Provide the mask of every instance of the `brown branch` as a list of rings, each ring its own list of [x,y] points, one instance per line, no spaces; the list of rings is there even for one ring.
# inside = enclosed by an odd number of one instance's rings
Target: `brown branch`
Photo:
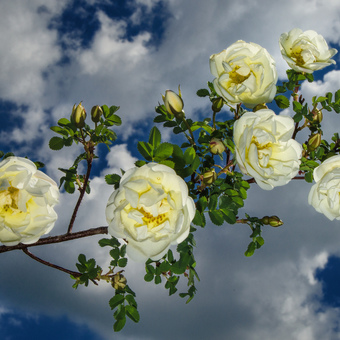
[[[93,154],[94,149],[92,146],[92,148],[90,151],[90,158],[87,159],[87,171],[83,185],[83,186],[80,190],[80,194],[77,202],[72,215],[68,229],[67,234],[70,234],[72,231],[73,225],[76,218],[76,216],[82,200],[86,191],[87,186],[89,179],[92,166]]]
[[[31,244],[23,244],[21,243],[17,245],[13,246],[0,246],[0,253],[6,252],[18,249],[24,249],[29,247],[50,244],[63,242],[85,237],[92,236],[100,234],[107,234],[108,232],[108,227],[101,226],[103,227],[94,228],[74,233],[60,235],[56,236],[52,236],[40,239],[40,240],[35,243]]]
[[[75,277],[78,277],[82,275],[81,273],[69,270],[59,266],[46,261],[38,257],[30,252],[27,248],[27,245],[26,247],[22,249],[24,253],[33,259],[45,265],[64,272],[69,274]]]

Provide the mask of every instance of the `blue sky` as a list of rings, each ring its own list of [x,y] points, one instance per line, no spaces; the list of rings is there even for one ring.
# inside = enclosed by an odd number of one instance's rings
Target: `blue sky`
[[[210,114],[208,101],[196,96],[196,91],[212,80],[209,68],[209,56],[220,51],[239,39],[257,43],[266,48],[276,61],[280,80],[284,79],[287,66],[280,56],[278,41],[280,34],[296,27],[315,30],[340,51],[340,4],[338,0],[306,0],[296,1],[248,0],[244,1],[144,0],[117,1],[103,0],[72,1],[68,0],[0,0],[0,143],[0,149],[45,162],[47,173],[58,182],[61,174],[56,168],[69,166],[80,149],[63,149],[60,153],[49,150],[48,141],[53,134],[48,128],[59,119],[70,114],[73,104],[82,101],[88,112],[93,105],[119,105],[123,126],[116,129],[119,138],[110,155],[100,149],[103,160],[96,165],[92,185],[92,195],[86,198],[75,226],[77,230],[106,225],[104,209],[112,188],[104,184],[103,175],[132,167],[137,156],[136,141],[145,139],[152,124],[154,109],[166,89],[176,89],[181,86],[187,116],[193,118]],[[245,258],[243,254],[249,241],[249,232],[246,226],[209,226],[197,232],[197,269],[201,279],[195,299],[188,305],[178,297],[170,297],[163,287],[144,283],[144,266],[130,262],[126,273],[131,287],[136,291],[141,319],[139,324],[129,323],[121,333],[113,334],[113,317],[107,302],[114,293],[109,286],[71,288],[72,282],[68,276],[34,262],[20,251],[1,254],[0,307],[0,331],[3,339],[116,339],[121,340],[192,339],[264,339],[287,340],[339,339],[339,288],[340,227],[338,221],[331,222],[308,205],[307,200],[310,185],[301,181],[266,192],[253,185],[249,193],[245,209],[250,215],[278,215],[286,222],[282,228],[267,228],[264,232],[265,246],[251,258]],[[32,248],[37,255],[73,270],[79,252],[94,257],[104,267],[109,261],[107,253],[97,246],[98,237],[42,248]],[[310,100],[313,95],[340,89],[340,76],[337,65],[317,74],[318,82],[301,86],[304,96]],[[64,233],[76,197],[62,193],[58,209],[59,219],[51,234]],[[331,114],[325,118],[325,134],[330,135],[339,124],[337,115]],[[169,131],[164,131],[164,140],[173,140]],[[340,64],[339,54],[334,58]]]

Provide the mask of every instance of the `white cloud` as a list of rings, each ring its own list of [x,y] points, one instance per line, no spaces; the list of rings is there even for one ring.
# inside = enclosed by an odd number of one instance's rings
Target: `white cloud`
[[[24,122],[22,128],[17,126],[1,134],[1,141],[27,142],[16,150],[41,156],[46,163],[49,174],[56,179],[61,176],[56,167],[70,167],[73,158],[82,149],[64,149],[60,152],[48,152],[47,141],[53,134],[47,128],[50,122],[69,116],[73,104],[83,100],[86,108],[99,104],[118,105],[125,125],[116,129],[119,144],[113,147],[106,159],[108,166],[101,174],[117,172],[132,167],[135,159],[131,154],[131,146],[146,132],[147,123],[152,120],[154,107],[168,88],[176,90],[180,82],[188,118],[194,116],[194,109],[207,109],[208,100],[196,98],[195,92],[211,79],[208,62],[210,54],[220,51],[239,39],[256,42],[266,48],[276,59],[280,75],[284,78],[286,66],[280,55],[278,44],[278,35],[293,28],[314,29],[330,41],[339,43],[340,29],[339,18],[340,4],[337,0],[325,2],[311,0],[276,2],[268,0],[258,0],[238,2],[216,0],[205,2],[172,0],[168,2],[169,18],[165,26],[165,35],[159,46],[148,46],[152,34],[142,33],[129,40],[124,38],[128,24],[113,19],[99,9],[96,13],[100,26],[89,46],[84,47],[71,36],[61,37],[68,47],[64,52],[71,62],[59,66],[61,53],[56,30],[48,27],[51,18],[62,12],[65,1],[14,1],[0,4],[0,65],[3,75],[0,81],[0,97],[28,107],[20,107],[15,115]],[[264,232],[265,244],[251,259],[243,257],[251,233],[246,226],[209,226],[197,232],[197,268],[201,278],[197,297],[187,306],[182,299],[168,296],[164,287],[143,283],[143,267],[130,263],[126,273],[130,286],[136,290],[142,319],[140,324],[129,323],[123,333],[112,335],[113,318],[107,302],[114,292],[108,285],[102,284],[98,287],[81,287],[75,292],[67,276],[34,262],[18,251],[0,255],[0,263],[7,280],[0,280],[0,289],[3,306],[0,311],[14,310],[53,315],[68,315],[70,320],[87,324],[108,338],[125,339],[158,339],[160,333],[164,339],[189,337],[219,339],[227,337],[231,339],[338,339],[339,310],[320,305],[321,287],[314,277],[315,270],[324,266],[329,255],[338,255],[339,229],[306,203],[309,184],[298,182],[266,193],[252,186],[246,205],[250,214],[277,214],[285,221],[284,226],[277,229],[267,227]],[[73,270],[79,252],[95,257],[102,265],[109,262],[108,248],[101,249],[95,244],[101,236],[32,250],[35,254]],[[105,184],[103,178],[95,177],[92,181],[92,193],[80,208],[75,230],[105,225],[105,206],[113,187]],[[321,82],[302,85],[302,91],[308,100],[317,93],[337,90],[340,86],[338,71],[330,71]],[[62,204],[58,207],[59,219],[53,234],[65,232],[77,195],[61,194]],[[138,23],[141,5],[149,11],[159,2],[148,0],[138,0],[130,22]],[[33,150],[31,142],[39,132],[44,135],[44,145]],[[328,131],[337,125],[337,115],[333,114],[332,118],[326,127]],[[164,332],[171,322],[171,331]]]

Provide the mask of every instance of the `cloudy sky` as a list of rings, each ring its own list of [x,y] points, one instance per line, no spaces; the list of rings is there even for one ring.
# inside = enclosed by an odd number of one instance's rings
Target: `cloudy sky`
[[[109,155],[102,152],[104,159],[95,169],[95,176],[92,180],[92,193],[84,202],[75,225],[76,230],[106,225],[104,209],[112,188],[104,184],[103,175],[131,167],[137,158],[136,141],[145,139],[151,126],[155,107],[166,89],[176,89],[180,83],[187,117],[209,114],[209,103],[194,93],[212,79],[209,69],[209,56],[220,51],[239,39],[257,43],[266,48],[276,61],[280,79],[284,80],[287,67],[280,55],[278,40],[280,34],[296,27],[318,31],[335,48],[340,42],[340,2],[336,0],[285,0],[204,1],[184,0],[86,0],[82,1],[60,0],[0,0],[0,149],[45,162],[47,173],[58,182],[61,175],[57,168],[71,166],[73,157],[80,152],[77,148],[55,152],[48,149],[48,141],[52,135],[49,127],[62,117],[68,117],[74,103],[82,101],[88,112],[93,105],[116,105],[122,107],[118,113],[123,119],[123,126],[116,129],[119,139]],[[196,266],[202,281],[197,285],[198,294],[190,304],[176,296],[169,297],[163,286],[144,283],[144,266],[130,262],[127,271],[129,285],[136,291],[141,319],[139,325],[129,322],[122,332],[114,335],[112,327],[114,319],[107,302],[115,292],[107,285],[73,288],[68,275],[43,266],[19,251],[0,254],[0,331],[2,339],[115,339],[119,340],[194,339],[266,339],[287,340],[340,339],[340,293],[339,288],[340,222],[330,222],[306,203],[310,185],[302,181],[295,181],[267,193],[254,185],[248,193],[245,209],[251,216],[278,215],[286,222],[281,228],[266,228],[264,232],[265,246],[249,259],[243,255],[249,241],[249,227],[242,225],[207,226],[197,232]],[[103,266],[109,262],[107,252],[96,244],[98,237],[32,249],[39,256],[73,270],[79,252],[94,257]],[[340,71],[333,65],[320,74],[316,83],[302,85],[302,91],[306,98],[340,89]],[[59,219],[51,234],[64,233],[76,197],[62,193],[58,209]],[[331,134],[340,123],[334,112],[325,117],[326,134]],[[334,58],[340,65],[339,54]],[[167,132],[165,138],[172,139]]]

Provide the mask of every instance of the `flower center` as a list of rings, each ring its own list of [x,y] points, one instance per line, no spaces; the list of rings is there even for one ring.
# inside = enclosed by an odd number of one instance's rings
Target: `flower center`
[[[263,143],[264,144],[259,143],[256,137],[254,135],[252,138],[252,143],[254,143],[256,145],[258,153],[258,157],[259,165],[262,167],[267,167],[272,153],[271,148],[271,142]]]
[[[247,79],[250,77],[250,71],[249,67],[242,66],[236,65],[229,73],[229,78],[233,84],[241,84]]]
[[[0,205],[1,203],[0,209],[1,215],[6,214],[10,214],[14,212],[15,210],[19,210],[18,209],[19,191],[20,190],[11,186],[6,189],[7,190],[0,191]]]
[[[148,229],[152,229],[162,224],[167,220],[169,216],[168,215],[170,214],[166,213],[160,214],[156,216],[153,216],[151,213],[147,212],[142,208],[139,208],[141,209],[137,209],[145,216],[141,218],[145,223],[146,224]]]

